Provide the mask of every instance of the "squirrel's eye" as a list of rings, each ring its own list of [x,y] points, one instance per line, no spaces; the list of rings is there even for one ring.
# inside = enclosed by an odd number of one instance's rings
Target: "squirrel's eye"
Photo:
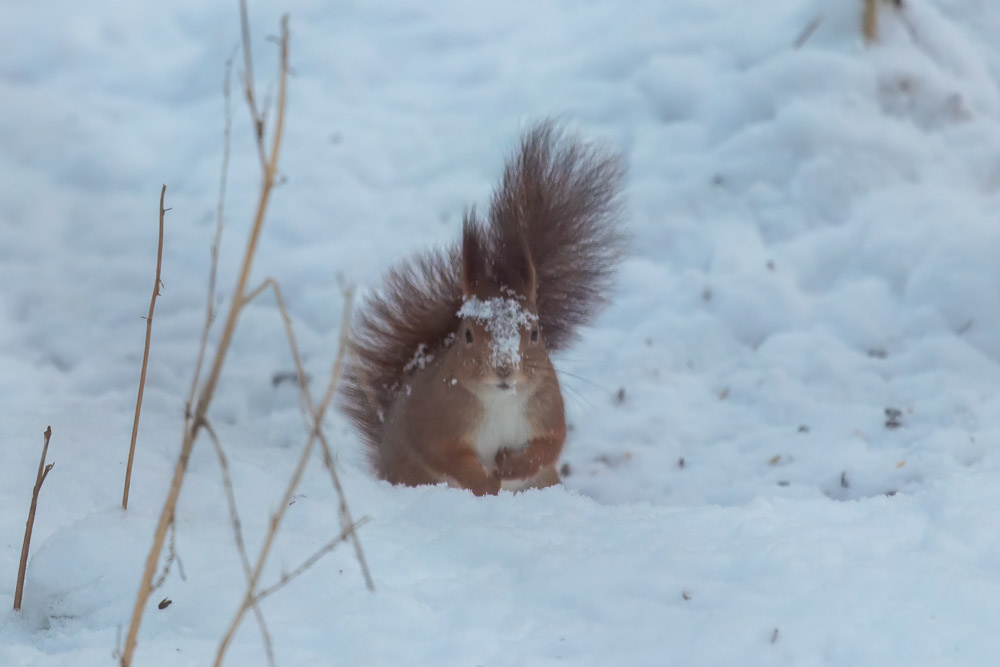
[[[530,338],[532,342],[536,342],[538,339],[538,331],[537,329],[533,329],[530,334]]]
[[[473,336],[471,330],[467,328],[465,331],[465,339],[467,343],[472,343],[473,341]]]

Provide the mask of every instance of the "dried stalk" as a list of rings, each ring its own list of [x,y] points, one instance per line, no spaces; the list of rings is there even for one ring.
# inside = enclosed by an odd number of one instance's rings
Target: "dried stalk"
[[[258,109],[254,92],[254,83],[251,43],[247,6],[245,0],[240,0],[241,41],[244,58],[245,75],[244,90],[254,129],[254,133],[262,168],[266,171],[269,160],[267,159],[264,142],[264,134],[266,121]]]
[[[192,406],[199,382],[209,334],[215,315],[214,301],[215,297],[219,251],[224,223],[224,207],[228,176],[228,169],[230,156],[232,119],[231,108],[231,77],[234,54],[226,61],[223,85],[224,113],[223,156],[220,173],[215,235],[210,252],[211,256],[205,317],[194,374],[186,403],[186,419],[190,419]],[[189,428],[191,424],[185,424]]]
[[[269,277],[247,297],[248,302],[269,287],[273,289],[279,310],[282,316],[303,398],[314,425],[314,432],[321,445],[324,464],[330,474],[332,483],[339,499],[339,516],[341,528],[347,530],[354,525],[339,478],[330,446],[321,427],[323,418],[335,392],[336,383],[331,383],[327,388],[320,406],[314,406],[295,337],[279,285]],[[351,310],[353,290],[349,288],[344,291],[344,306],[339,344],[333,373],[336,378],[340,376]],[[367,565],[359,539],[354,531],[349,531],[367,588],[374,592],[374,583]]]
[[[351,526],[358,526],[353,521],[346,501],[346,497],[337,472],[331,448],[320,426],[335,393],[337,382],[330,382],[320,404],[311,410],[315,427],[315,433],[321,444],[324,465],[327,469],[339,500],[339,515],[341,527],[345,529]],[[353,290],[349,288],[344,290],[345,305],[342,314],[342,327],[332,377],[339,379],[342,369],[353,296]],[[352,529],[350,536],[367,588],[371,591],[375,590],[374,583],[367,564],[360,541],[356,533]],[[285,315],[286,327],[298,375],[303,378],[303,369],[294,338],[291,333],[290,322]],[[313,404],[306,384],[302,383],[303,394],[309,406]],[[276,294],[279,301],[279,307],[284,307],[275,284]]]
[[[864,0],[864,4],[862,14],[862,33],[866,43],[870,44],[876,42],[878,35],[878,0]]]
[[[368,522],[368,518],[364,517],[357,522],[346,528],[336,537],[324,545],[302,563],[291,571],[283,575],[276,583],[257,592],[253,599],[257,603],[281,589],[306,571],[337,546],[351,537],[359,527]]]
[[[895,9],[899,10],[903,8],[903,0],[864,0],[864,4],[862,12],[862,33],[866,44],[872,44],[878,39],[879,31],[879,18],[878,11],[880,2],[891,5]]]
[[[155,280],[149,310],[146,318],[146,334],[137,399],[124,485],[122,509],[127,510],[131,476],[146,376],[151,339],[152,323],[156,300],[159,295],[159,290],[162,285],[161,275],[165,212],[164,201],[166,187],[165,183],[161,189],[159,205],[159,229]]]
[[[802,48],[819,27],[824,19],[824,16],[816,16],[808,23],[793,43],[793,48],[798,49]]]
[[[244,302],[243,298],[273,187],[283,135],[288,71],[288,18],[286,14],[281,20],[279,94],[270,156],[265,163],[261,189],[252,227],[231,303],[209,375],[198,397],[193,413],[185,426],[181,449],[170,486],[146,561],[121,658],[121,667],[130,667],[137,643],[138,632],[150,594],[153,575],[166,537],[167,529],[173,518],[193,446],[204,423]],[[241,11],[245,13],[245,3],[241,1]],[[248,45],[244,43],[244,50],[248,51]]]
[[[288,71],[288,16],[284,15],[281,24],[280,56],[281,62],[279,91],[275,126],[270,156],[265,165],[260,196],[239,276],[233,291],[233,298],[220,339],[219,346],[207,379],[199,395],[194,415],[195,421],[193,428],[197,430],[207,413],[208,407],[214,397],[214,393],[229,346],[245,302],[242,297],[245,293],[270,197],[272,192],[283,135]],[[246,3],[241,2],[241,8]]]
[[[38,498],[43,482],[53,467],[54,463],[45,464],[46,457],[52,431],[49,425],[44,433],[44,441],[42,454],[36,475],[36,479],[32,494],[23,540],[20,560],[16,583],[16,587],[13,607],[13,611],[19,611],[21,607],[30,543],[37,506]]]
[[[152,585],[152,590],[154,591],[162,587],[170,573],[172,566],[176,563],[178,568],[178,572],[182,581],[186,581],[180,557],[178,556],[176,546],[176,522],[171,522],[169,529],[169,541],[167,545],[167,555],[164,564],[163,569],[160,574]]]
[[[221,665],[226,651],[233,638],[246,611],[254,605],[254,592],[260,579],[265,563],[287,509],[297,488],[309,459],[314,440],[311,436],[307,444],[303,450],[280,502],[276,513],[271,516],[267,533],[256,563],[247,584],[247,590],[236,615],[220,643],[215,660],[213,664],[217,667]]]
[[[235,540],[246,579],[249,584],[252,572],[244,540],[227,458],[217,435],[211,425],[206,420],[204,427],[212,442],[218,458],[231,519]],[[269,666],[274,667],[275,662],[272,639],[262,612],[255,599],[252,606],[264,643]]]
[[[220,667],[244,615],[256,601],[256,590],[278,531],[307,465],[317,439],[325,440],[322,430],[323,416],[340,378],[346,346],[348,326],[351,309],[351,292],[345,292],[345,302],[339,341],[334,366],[321,410],[317,410],[313,405],[291,323],[279,287],[273,279],[269,278],[248,294],[243,303],[247,303],[269,287],[274,291],[295,363],[300,388],[313,420],[313,426],[277,509],[271,518],[268,532],[265,537],[241,604],[218,648],[214,666]],[[342,532],[357,540],[353,524],[342,525]],[[361,560],[363,571],[367,574],[367,565]],[[351,515],[342,511],[341,518]],[[341,506],[347,507],[341,495]]]
[[[341,525],[357,527],[361,522],[352,522],[350,512],[346,502],[346,496],[336,471],[335,462],[331,449],[322,431],[318,431],[317,436],[321,445],[324,465],[329,473],[339,499],[339,513]],[[360,540],[352,527],[350,535],[355,551],[367,588],[371,591],[375,590],[374,583],[366,562]],[[325,412],[325,406],[329,404],[329,400],[325,400],[323,412],[317,412],[317,424]]]

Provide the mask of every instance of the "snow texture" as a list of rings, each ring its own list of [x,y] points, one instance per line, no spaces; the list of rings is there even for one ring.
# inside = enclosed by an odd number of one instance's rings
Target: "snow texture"
[[[358,436],[338,413],[325,420],[353,512],[371,519],[360,531],[377,590],[367,592],[350,548],[337,549],[263,605],[280,665],[825,665],[1000,665],[1000,142],[1000,4],[992,0],[906,0],[901,12],[882,2],[880,41],[866,48],[859,33],[861,0],[614,0],[531,2],[324,2],[291,0],[250,7],[259,97],[273,98],[279,16],[291,13],[293,69],[281,171],[251,282],[274,276],[282,286],[316,396],[324,388],[335,355],[343,303],[337,277],[369,290],[391,263],[416,250],[455,242],[465,207],[486,202],[521,129],[548,115],[626,154],[629,249],[610,306],[558,365],[570,422],[562,487],[482,498],[447,487],[396,488],[368,474]],[[177,452],[203,315],[223,137],[222,72],[239,38],[236,4],[180,0],[156,3],[7,3],[0,29],[0,454],[0,609],[11,608],[22,533],[44,429],[52,424],[51,470],[39,503],[22,614],[0,611],[0,666],[107,666],[130,611]],[[248,547],[255,553],[307,434],[283,332],[273,298],[263,295],[244,312],[209,417],[228,453]],[[206,665],[242,597],[243,584],[215,453],[204,439],[196,446],[176,517],[176,551],[182,560],[155,595],[140,634],[136,666]],[[216,300],[226,308],[261,176],[248,116],[237,87],[233,97],[233,147]],[[274,581],[338,532],[336,497],[318,459],[308,469],[263,579]],[[156,247],[157,202],[161,183],[168,185],[162,295],[157,305],[129,512],[119,509]],[[226,664],[266,665],[254,618],[245,619]]]

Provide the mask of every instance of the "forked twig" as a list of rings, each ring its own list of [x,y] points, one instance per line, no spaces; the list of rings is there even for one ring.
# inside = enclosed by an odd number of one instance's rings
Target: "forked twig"
[[[176,563],[179,575],[182,581],[186,581],[181,559],[177,552],[176,543],[176,522],[171,522],[169,529],[169,541],[167,545],[167,554],[162,571],[152,586],[152,590],[154,591],[162,587],[170,573],[172,566]]]
[[[318,431],[317,435],[321,445],[324,465],[327,469],[337,493],[339,500],[339,514],[342,525],[357,527],[362,522],[352,522],[350,512],[346,502],[346,496],[336,471],[335,462],[331,449],[323,431]],[[352,529],[350,533],[351,540],[355,550],[356,557],[360,565],[367,588],[371,591],[375,590],[373,579],[368,568],[361,544],[356,532]],[[329,399],[325,399],[323,412],[317,412],[317,424],[325,412],[325,406],[329,404]]]
[[[54,466],[54,463],[45,464],[46,457],[52,431],[49,425],[44,433],[44,441],[42,454],[36,475],[36,479],[32,494],[23,540],[13,605],[13,611],[19,611],[21,607],[28,556],[39,494],[43,483],[48,474]]]
[[[206,421],[203,426],[213,444],[218,458],[231,519],[235,540],[246,579],[249,584],[251,573],[250,563],[242,533],[242,529],[231,478],[228,461],[220,441],[211,424]],[[264,643],[269,665],[273,667],[275,663],[272,640],[262,611],[255,599],[252,606]]]
[[[247,302],[259,295],[268,287],[272,287],[283,320],[300,387],[304,400],[313,422],[312,429],[321,446],[324,464],[328,471],[339,500],[339,518],[342,529],[347,530],[354,524],[346,501],[346,495],[340,482],[331,448],[321,427],[322,421],[335,392],[336,384],[329,384],[320,406],[315,406],[306,380],[306,376],[288,312],[279,285],[273,279],[269,278],[248,295]],[[334,376],[339,378],[341,371],[353,296],[353,290],[349,288],[344,290],[345,309],[342,314],[342,327],[334,369]],[[367,565],[359,539],[352,530],[350,536],[368,589],[374,592],[374,583]]]
[[[120,656],[122,667],[130,666],[137,641],[137,634],[150,593],[152,577],[162,550],[167,528],[172,524],[183,480],[195,441],[203,428],[209,433],[219,457],[237,544],[247,581],[246,595],[237,614],[220,644],[215,663],[219,666],[245,613],[252,608],[258,619],[271,665],[273,658],[270,636],[258,605],[257,587],[283,517],[300,482],[316,440],[321,440],[324,457],[340,499],[341,536],[325,546],[289,575],[264,592],[270,594],[303,572],[338,543],[349,537],[353,539],[357,555],[370,589],[372,584],[356,533],[357,524],[353,523],[334,466],[330,449],[322,430],[322,418],[339,381],[346,345],[347,324],[350,314],[350,293],[345,294],[344,316],[334,369],[320,408],[313,406],[291,325],[278,285],[271,281],[282,315],[298,373],[299,383],[313,420],[308,439],[294,470],[278,509],[272,517],[256,563],[251,569],[244,542],[227,461],[217,437],[207,420],[207,415],[239,317],[250,298],[266,289],[267,284],[247,295],[247,285],[271,193],[276,183],[278,159],[283,137],[288,75],[288,17],[282,17],[280,42],[280,71],[270,154],[264,147],[265,118],[259,112],[253,90],[252,62],[245,0],[240,0],[240,7],[244,57],[247,69],[246,92],[263,171],[262,183],[256,211],[227,315],[207,378],[196,396],[208,330],[214,318],[212,303],[228,156],[229,131],[228,70],[226,91],[227,99],[226,150],[220,184],[220,202],[210,281],[209,303],[196,372],[188,402],[181,450],[143,574],[124,647]]]
[[[159,204],[159,229],[155,278],[149,310],[146,318],[146,330],[145,341],[138,392],[125,478],[122,505],[123,511],[127,510],[131,476],[146,376],[151,339],[152,323],[156,300],[161,286],[161,275],[165,214],[164,201],[166,187],[165,183],[161,189]]]
[[[339,500],[339,517],[342,528],[346,529],[355,524],[346,503],[346,497],[337,472],[331,448],[321,428],[322,421],[335,393],[337,382],[330,381],[319,405],[309,408],[314,423],[313,432],[321,445],[324,466],[327,468]],[[312,398],[305,380],[304,370],[284,303],[278,285],[271,279],[265,281],[247,297],[248,301],[256,296],[270,284],[274,287],[277,303],[284,319],[297,374],[300,379],[300,387],[307,405],[313,406]],[[353,296],[353,288],[345,288],[344,293],[344,308],[342,314],[342,327],[332,377],[339,381],[346,349],[347,334]],[[368,589],[374,592],[374,583],[367,564],[360,541],[356,533],[351,531],[351,540]]]
[[[337,352],[322,411],[318,411],[313,406],[290,320],[277,283],[269,278],[251,292],[241,302],[245,304],[269,287],[273,289],[285,326],[296,367],[300,389],[313,417],[313,426],[277,509],[270,519],[269,529],[262,545],[242,602],[219,645],[214,665],[220,667],[230,644],[245,614],[255,601],[257,588],[278,531],[304,472],[317,439],[325,440],[321,426],[325,409],[339,382],[346,346],[349,317],[351,310],[351,291],[345,292],[345,303]],[[353,524],[342,525],[342,532],[357,540]],[[367,565],[361,560],[363,571],[367,574]],[[346,509],[346,503],[341,495],[341,507]],[[341,510],[341,518],[351,515]],[[365,580],[370,583],[370,576]]]
[[[368,518],[364,517],[342,531],[339,535],[324,545],[297,567],[282,576],[276,583],[257,592],[253,599],[257,603],[281,589],[306,571],[337,546],[351,537],[359,527],[368,522]]]
[[[209,375],[200,393],[190,418],[185,425],[181,449],[144,568],[121,658],[122,667],[130,667],[137,643],[138,632],[151,591],[151,584],[166,536],[168,526],[173,519],[188,464],[194,444],[205,420],[243,305],[241,297],[245,292],[273,187],[283,135],[288,71],[288,16],[284,15],[281,22],[279,91],[271,152],[266,162],[257,207],[233,296]],[[245,5],[241,1],[241,11],[245,11]]]
[[[279,91],[275,124],[270,155],[264,167],[264,173],[260,196],[237,282],[233,292],[233,299],[221,335],[218,349],[206,381],[199,395],[195,410],[193,427],[197,429],[207,413],[208,407],[214,397],[214,393],[228,349],[244,304],[241,295],[245,294],[256,250],[273,187],[284,129],[288,71],[288,15],[282,16],[280,49],[281,71],[279,81]],[[245,8],[245,3],[241,1],[241,8]]]

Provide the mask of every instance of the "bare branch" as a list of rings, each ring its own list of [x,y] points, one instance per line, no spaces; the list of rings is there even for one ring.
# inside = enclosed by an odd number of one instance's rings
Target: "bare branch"
[[[151,339],[152,323],[156,300],[162,283],[161,278],[162,256],[164,232],[164,218],[165,214],[164,201],[166,187],[165,183],[161,189],[159,204],[159,229],[155,278],[148,315],[146,317],[146,330],[144,350],[136,405],[123,492],[122,509],[127,510],[131,476],[146,376]]]
[[[268,529],[256,563],[250,577],[242,603],[219,645],[214,665],[218,667],[222,664],[225,653],[235,634],[247,610],[253,605],[254,597],[254,592],[261,577],[266,560],[272,547],[282,520],[301,479],[313,448],[314,438],[310,437],[301,454],[275,514],[271,516]]]
[[[244,306],[255,299],[269,287],[274,284],[273,278],[266,279],[259,285],[248,293],[243,299]]]
[[[347,340],[353,295],[353,288],[346,288],[344,292],[344,308],[342,314],[342,326],[338,343],[338,348],[331,382],[327,388],[320,405],[314,412],[315,430],[322,446],[323,462],[329,473],[340,502],[339,508],[341,525],[343,527],[354,525],[346,501],[346,495],[340,482],[331,449],[320,427],[323,418],[334,395],[342,370],[342,365],[346,352]],[[351,540],[368,589],[374,591],[374,583],[367,564],[359,538],[352,530]]]
[[[792,46],[796,49],[799,49],[804,46],[821,24],[824,19],[822,15],[815,17],[808,23],[794,42]]]
[[[224,222],[224,207],[228,176],[228,169],[230,156],[232,119],[231,114],[231,80],[234,52],[226,62],[223,84],[224,109],[223,156],[220,175],[215,234],[210,252],[211,256],[205,319],[194,373],[186,405],[186,418],[190,419],[192,406],[200,377],[210,329],[215,317],[214,299],[215,295],[219,252]]]
[[[44,443],[40,461],[36,475],[36,479],[33,489],[23,540],[13,605],[13,611],[20,611],[23,594],[24,583],[31,538],[39,494],[43,483],[54,463],[46,465],[45,461],[52,431],[49,425],[44,433]]]
[[[341,524],[350,527],[360,526],[360,521],[352,523],[350,512],[346,502],[346,495],[339,479],[331,449],[322,431],[316,431],[321,444],[324,464],[330,474],[332,483],[336,490],[339,500],[339,512]],[[355,554],[362,571],[367,588],[371,591],[375,590],[374,582],[367,564],[360,541],[352,527],[350,533],[351,540],[355,550]]]
[[[864,0],[862,16],[862,33],[865,41],[870,44],[877,40],[878,32],[878,13],[877,0]]]
[[[217,435],[211,425],[206,421],[203,426],[210,437],[219,460],[220,470],[223,477],[223,484],[227,498],[234,537],[240,557],[245,577],[248,583],[252,574],[249,559],[244,540],[227,458]],[[275,663],[272,640],[264,616],[256,600],[254,600],[252,606],[264,643],[269,666],[273,667]]]
[[[368,585],[372,586],[353,522],[336,473],[330,448],[322,431],[322,420],[340,378],[346,346],[346,329],[350,313],[350,293],[345,293],[345,311],[337,354],[329,385],[320,406],[313,405],[291,323],[278,285],[271,279],[248,294],[247,285],[271,194],[277,181],[279,156],[283,138],[289,70],[288,57],[288,16],[282,17],[280,43],[280,70],[270,150],[265,149],[264,137],[265,121],[258,108],[253,89],[253,75],[246,2],[241,0],[240,7],[244,55],[247,71],[245,87],[263,169],[263,177],[254,219],[217,348],[204,382],[198,390],[208,330],[215,316],[212,304],[219,238],[221,231],[230,128],[228,97],[229,72],[226,77],[227,89],[226,154],[220,179],[220,199],[205,329],[187,408],[182,446],[145,566],[120,661],[123,667],[131,665],[137,642],[137,635],[152,589],[152,580],[168,529],[172,525],[177,503],[194,444],[203,428],[209,433],[219,457],[236,540],[247,582],[244,599],[218,649],[215,664],[219,666],[247,610],[253,609],[260,625],[271,664],[273,659],[270,635],[258,606],[257,588],[283,518],[299,485],[317,439],[321,442],[326,463],[340,499],[341,537],[307,560],[287,580],[298,576],[338,543],[348,537],[352,539]],[[272,516],[256,562],[251,566],[244,542],[226,457],[217,437],[206,418],[239,317],[248,302],[269,286],[274,289],[296,365],[298,381],[313,424],[277,510]]]
[[[320,410],[314,408],[291,323],[278,284],[269,277],[260,286],[249,293],[250,297],[256,297],[269,287],[273,289],[286,330],[295,363],[300,388],[313,419],[314,424],[275,514],[272,515],[268,532],[261,547],[258,558],[242,602],[219,646],[214,665],[220,667],[226,652],[245,614],[256,598],[256,590],[279,528],[301,479],[317,439],[326,442],[321,428],[323,416],[339,382],[345,350],[351,302],[350,292],[345,292],[345,305],[337,354],[332,375]],[[343,523],[345,517],[349,520],[350,514],[341,495],[341,512],[342,532],[357,541],[353,523]],[[367,573],[367,565],[361,560],[363,570]]]
[[[178,560],[176,548],[176,524],[172,521],[169,528],[170,532],[169,541],[167,547],[167,556],[164,563],[163,569],[160,574],[152,585],[152,590],[154,591],[160,588],[165,582],[168,576],[174,562]]]
[[[200,393],[195,410],[193,428],[198,429],[207,412],[208,407],[214,397],[214,392],[244,301],[242,297],[245,293],[264,219],[272,191],[283,134],[287,83],[288,43],[288,18],[286,14],[282,19],[281,68],[278,103],[271,154],[266,166],[259,200],[239,276],[233,292],[233,298],[220,339],[215,358],[207,379]]]
[[[347,530],[354,524],[346,501],[346,495],[340,482],[331,448],[321,428],[322,420],[335,392],[336,382],[329,384],[318,409],[314,406],[289,315],[279,286],[273,279],[268,278],[247,296],[247,302],[259,295],[270,286],[273,291],[283,320],[299,383],[306,407],[313,421],[312,432],[320,442],[324,464],[329,473],[339,501],[339,516],[342,529]],[[349,288],[344,291],[344,309],[342,315],[342,324],[335,364],[332,377],[339,379],[346,347],[347,334],[353,296],[353,290]],[[368,589],[374,591],[374,583],[367,565],[359,539],[352,533],[352,543]]]
[[[879,36],[879,3],[886,4],[895,10],[901,10],[905,7],[903,0],[864,0],[861,24],[862,34],[866,43],[870,45],[877,41]]]
[[[339,535],[328,542],[302,563],[291,571],[282,575],[278,582],[259,591],[254,597],[254,602],[257,603],[276,592],[305,572],[323,557],[341,543],[348,539],[363,525],[369,521],[368,517],[361,517],[356,523],[341,531]]]
[[[288,18],[285,14],[281,23],[280,73],[278,102],[271,153],[265,167],[257,208],[238,277],[224,326],[208,377],[200,392],[192,414],[185,427],[181,450],[175,468],[168,494],[163,506],[150,550],[147,556],[121,658],[122,667],[130,667],[137,643],[138,631],[152,590],[151,585],[158,560],[166,537],[167,529],[174,515],[193,447],[206,416],[243,306],[242,296],[245,292],[272,191],[283,136],[288,70]],[[241,2],[241,10],[245,15],[245,3]]]
[[[264,143],[265,121],[257,106],[254,90],[254,83],[251,40],[246,0],[240,0],[239,4],[241,28],[241,41],[244,58],[245,75],[244,80],[244,90],[253,125],[253,129],[262,169],[266,172],[268,163]]]

